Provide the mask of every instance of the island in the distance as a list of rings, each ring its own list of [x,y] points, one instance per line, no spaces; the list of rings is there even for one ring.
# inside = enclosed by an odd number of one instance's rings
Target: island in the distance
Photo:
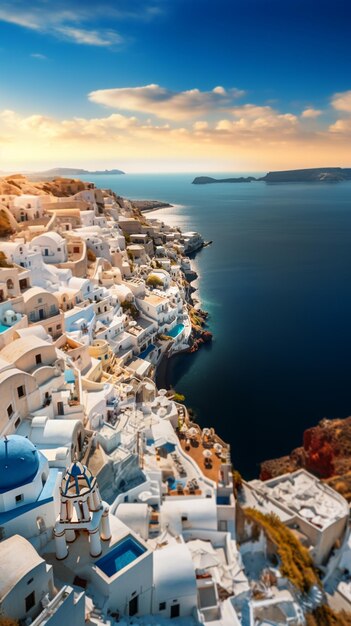
[[[257,180],[256,178],[252,176],[246,177],[230,178],[222,179],[217,179],[210,177],[205,176],[201,176],[199,177],[195,177],[193,181],[192,180],[192,184],[201,184],[224,183],[248,183]]]
[[[122,170],[116,169],[106,170],[100,170],[92,171],[80,168],[70,168],[58,167],[54,168],[40,172],[33,172],[25,174],[29,180],[36,180],[49,179],[57,177],[72,177],[86,175],[122,175],[126,173]]]
[[[339,182],[351,180],[351,168],[329,167],[324,168],[312,168],[293,170],[268,172],[265,176],[258,178],[251,176],[245,177],[218,179],[205,176],[196,177],[191,184],[231,183],[245,183],[255,181],[263,181],[269,183],[283,183],[306,182]]]

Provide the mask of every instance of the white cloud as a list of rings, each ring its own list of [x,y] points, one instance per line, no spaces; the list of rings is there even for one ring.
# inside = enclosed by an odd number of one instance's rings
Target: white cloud
[[[318,117],[322,114],[322,111],[311,107],[310,108],[306,108],[301,114],[301,117],[305,119],[314,119]]]
[[[62,35],[66,39],[71,40],[73,43],[97,46],[110,46],[122,43],[123,39],[119,34],[112,30],[91,30],[69,26],[56,27],[57,33]]]
[[[349,113],[351,113],[351,90],[348,91],[334,94],[333,98],[332,99],[332,106],[338,111]]]
[[[95,15],[94,11],[90,12],[81,7],[73,9],[49,4],[44,5],[36,3],[30,5],[15,1],[12,3],[4,3],[0,8],[0,21],[9,23],[45,34],[50,34],[76,44],[82,44],[96,46],[109,46],[120,44],[123,40],[120,34],[111,29],[98,29],[89,27],[89,23],[94,21]]]
[[[160,118],[171,119],[185,119],[220,109],[227,108],[232,105],[234,100],[245,93],[237,89],[226,90],[222,87],[217,87],[211,91],[201,91],[197,89],[175,92],[155,84],[131,88],[118,88],[93,91],[88,96],[92,102],[104,105],[118,110],[131,111],[136,111],[141,113],[152,114]]]
[[[47,56],[43,54],[39,53],[31,53],[30,56],[35,59],[42,60],[46,60],[47,58]]]

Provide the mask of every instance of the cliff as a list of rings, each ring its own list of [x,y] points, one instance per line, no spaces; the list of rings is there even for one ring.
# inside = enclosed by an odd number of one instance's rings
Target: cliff
[[[351,502],[351,417],[343,419],[323,420],[316,426],[308,429],[303,433],[303,446],[293,450],[289,455],[276,459],[266,461],[262,463],[260,476],[263,481],[300,468],[304,468],[325,481],[332,487],[338,491]]]
[[[257,179],[253,176],[232,178],[218,179],[205,176],[200,176],[193,179],[192,184],[234,183],[246,183],[254,181],[263,181],[267,183],[275,183],[328,182],[342,182],[347,180],[351,180],[351,168],[329,167],[323,168],[312,168],[293,170],[268,172],[265,176]]]
[[[319,168],[303,169],[283,171],[275,171],[267,173],[265,176],[259,179],[268,183],[280,183],[303,182],[341,182],[347,180],[351,180],[351,168],[329,167]]]
[[[25,176],[21,174],[13,174],[0,178],[0,195],[19,195],[23,194],[44,195],[52,195],[58,197],[67,197],[85,189],[84,182],[75,179],[67,178],[56,178],[51,181],[31,181]]]
[[[153,200],[131,200],[132,204],[136,207],[141,211],[150,211],[159,209],[164,208],[168,208],[172,207],[172,205],[161,201]]]

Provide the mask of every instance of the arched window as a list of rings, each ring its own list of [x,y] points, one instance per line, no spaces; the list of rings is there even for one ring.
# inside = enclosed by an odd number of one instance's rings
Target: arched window
[[[14,289],[14,284],[12,279],[10,279],[12,278],[8,279],[6,283],[7,287],[7,289],[11,290]]]

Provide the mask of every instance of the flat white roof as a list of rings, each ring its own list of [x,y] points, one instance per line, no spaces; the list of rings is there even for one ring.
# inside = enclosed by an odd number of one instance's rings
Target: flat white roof
[[[258,487],[261,493],[265,494],[306,521],[317,527],[322,529],[328,526],[338,519],[348,515],[348,504],[342,497],[305,470],[299,470],[290,474],[286,474],[278,478],[264,482],[256,481],[252,481],[253,486]]]

